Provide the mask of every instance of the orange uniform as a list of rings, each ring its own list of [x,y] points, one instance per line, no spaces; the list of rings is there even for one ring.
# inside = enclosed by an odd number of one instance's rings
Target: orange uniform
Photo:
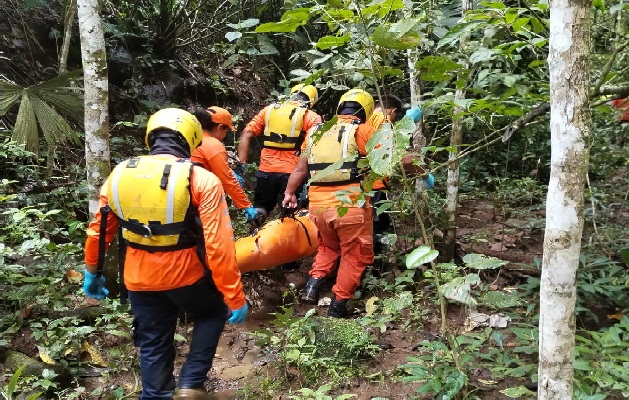
[[[271,149],[272,148],[263,148],[261,152],[259,170],[264,172],[291,173],[295,168],[299,159],[299,155],[295,151]],[[250,131],[257,137],[263,134],[266,125],[265,121],[267,112],[274,105],[269,105],[256,114],[243,130]],[[302,125],[302,131],[308,131],[314,126],[322,122],[322,118],[314,111],[308,109],[304,115]]]
[[[359,183],[330,186],[320,186],[310,185],[308,191],[308,195],[311,208],[324,209],[342,207],[362,207],[356,203],[357,196],[363,192]],[[365,124],[360,124],[355,134],[355,138],[359,153],[364,157],[366,154],[366,145],[369,140],[375,131],[372,126]],[[338,117],[338,122],[349,122],[354,119],[358,119],[355,117],[342,115]],[[346,199],[339,199],[337,195],[338,191],[347,191],[348,195]],[[306,143],[302,144],[302,157],[305,157]]]
[[[231,198],[238,209],[244,209],[252,206],[251,203],[238,182],[228,164],[228,158],[226,150],[222,142],[208,134],[204,133],[202,144],[198,148],[194,150],[191,156],[191,161],[201,164],[204,168],[213,173],[218,177],[225,191]]]
[[[191,204],[196,207],[203,226],[206,261],[211,272],[214,283],[223,296],[225,302],[232,311],[244,307],[245,297],[236,260],[234,236],[222,187],[218,178],[213,174],[196,165],[192,170],[190,180]],[[124,268],[124,282],[130,291],[163,291],[191,285],[200,280],[205,274],[205,268],[198,257],[196,247],[166,252],[151,252],[127,246]],[[89,266],[97,266],[99,235],[101,214],[99,210],[87,230],[87,238],[85,246],[85,264]],[[112,242],[119,226],[118,219],[111,211],[108,215],[106,238],[107,245]],[[99,208],[109,203],[107,192],[107,182],[100,192]]]
[[[362,274],[365,269],[373,260],[373,212],[368,202],[361,206],[357,202],[357,197],[362,191],[359,182],[341,185],[329,186],[319,186],[311,185],[308,189],[310,217],[317,227],[318,231],[318,251],[309,274],[315,278],[323,278],[331,274],[340,258],[336,282],[332,289],[337,299],[343,300],[352,298],[355,290],[359,285]],[[366,144],[374,132],[374,128],[367,124],[360,124],[355,133],[355,138],[358,150],[362,157],[366,155]],[[349,122],[357,117],[338,115],[338,122]],[[344,191],[348,193],[346,199],[338,199],[338,191]],[[343,216],[339,216],[338,207],[348,207],[347,211]],[[302,151],[302,157],[307,157],[304,144]]]

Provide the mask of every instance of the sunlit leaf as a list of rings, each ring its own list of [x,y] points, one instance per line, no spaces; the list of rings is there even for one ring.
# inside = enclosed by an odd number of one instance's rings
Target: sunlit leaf
[[[437,258],[440,253],[436,250],[428,246],[423,245],[418,247],[406,256],[405,264],[408,269],[415,269],[422,265],[430,262]]]
[[[230,31],[225,34],[225,38],[230,42],[232,42],[236,40],[241,38],[243,35],[241,32],[237,31]]]
[[[464,277],[457,277],[441,286],[442,295],[446,298],[450,300],[470,306],[473,306],[477,304],[476,300],[471,295],[471,290],[472,286],[481,284],[480,277],[476,274],[470,274]]]
[[[535,393],[529,390],[523,386],[517,386],[519,387],[515,387],[504,389],[499,392],[511,398],[519,398],[523,396],[530,398],[531,396],[535,396]]]
[[[316,48],[323,50],[344,45],[350,41],[350,37],[349,32],[341,36],[325,36],[319,39],[315,45]]]

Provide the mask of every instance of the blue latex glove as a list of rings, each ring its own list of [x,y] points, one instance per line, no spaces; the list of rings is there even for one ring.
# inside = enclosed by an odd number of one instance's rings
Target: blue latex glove
[[[259,214],[257,210],[252,206],[245,209],[244,210],[245,215],[248,222],[250,222],[256,220],[259,216]]]
[[[240,324],[244,322],[246,317],[248,313],[249,308],[246,302],[245,302],[244,306],[236,310],[232,310],[229,318],[227,322],[231,324]]]
[[[434,188],[435,182],[434,176],[433,175],[429,173],[428,176],[423,178],[424,182],[425,189],[428,190]]]
[[[237,181],[241,187],[242,188],[244,189],[245,187],[245,182],[244,178],[240,175],[238,173],[234,172],[234,175]]]
[[[97,275],[89,272],[86,269],[84,272],[84,278],[83,289],[87,297],[100,300],[105,298],[109,293],[108,289],[104,287],[106,280],[104,276],[97,277]]]
[[[408,116],[412,118],[413,122],[417,123],[421,120],[422,116],[422,112],[421,107],[417,106],[406,111],[405,116]]]

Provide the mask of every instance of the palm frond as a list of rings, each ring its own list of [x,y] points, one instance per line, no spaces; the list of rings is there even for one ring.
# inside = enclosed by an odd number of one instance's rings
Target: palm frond
[[[64,118],[49,104],[37,97],[33,97],[32,100],[33,110],[39,124],[44,134],[44,137],[47,143],[52,144],[60,144],[65,143],[68,139],[77,144],[79,143],[79,139],[75,132]]]
[[[35,90],[31,92],[32,96],[40,99],[55,109],[58,113],[69,116],[77,122],[82,125],[84,121],[84,105],[82,95],[79,93],[73,92],[51,91]]]
[[[83,108],[82,87],[74,86],[72,84],[78,80],[82,81],[82,70],[78,69],[66,73],[47,81],[41,83],[30,88],[29,89],[32,96],[36,96],[47,103],[61,114],[69,116],[77,122],[82,124],[84,119]]]
[[[13,106],[17,102],[23,91],[23,87],[6,80],[0,80],[0,116],[6,114]]]
[[[21,144],[25,144],[26,149],[38,155],[39,155],[39,141],[37,124],[37,120],[34,113],[32,103],[27,90],[24,90],[12,136],[13,140]]]
[[[72,71],[67,72],[49,80],[45,81],[33,86],[32,88],[37,89],[70,90],[76,90],[77,88],[73,86],[75,81],[80,80],[82,81],[82,69],[77,69]]]

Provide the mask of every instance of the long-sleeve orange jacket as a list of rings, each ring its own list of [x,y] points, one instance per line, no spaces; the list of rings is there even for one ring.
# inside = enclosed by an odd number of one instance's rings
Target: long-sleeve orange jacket
[[[221,292],[228,307],[233,310],[240,308],[246,303],[239,270],[236,263],[235,242],[227,205],[220,181],[214,174],[196,165],[191,172],[190,182],[191,204],[197,208],[202,223],[206,253],[206,260],[217,288]],[[128,289],[134,291],[160,291],[173,289],[193,284],[203,277],[205,268],[198,256],[195,248],[166,252],[151,252],[127,246],[124,268],[124,280]],[[93,269],[97,265],[99,236],[101,216],[100,208],[108,204],[107,182],[100,191],[99,210],[88,227],[85,248],[85,264]],[[113,240],[119,226],[117,218],[113,213],[108,213],[106,236],[107,248]]]
[[[194,150],[191,156],[191,161],[199,163],[206,169],[214,173],[220,181],[225,191],[231,198],[236,206],[240,209],[251,207],[252,205],[242,188],[236,179],[232,170],[229,166],[227,152],[221,141],[211,136],[204,134],[202,144]]]

